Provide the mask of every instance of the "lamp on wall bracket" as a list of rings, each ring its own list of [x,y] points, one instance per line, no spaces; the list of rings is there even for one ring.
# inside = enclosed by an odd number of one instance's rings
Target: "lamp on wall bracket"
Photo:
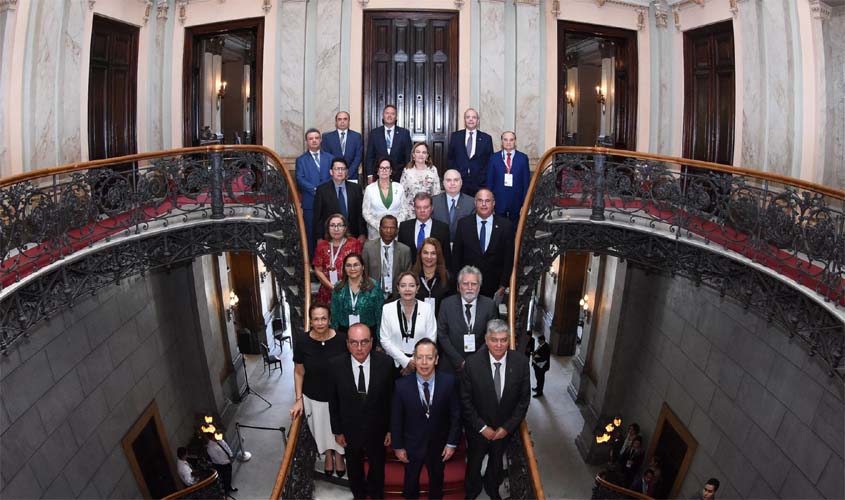
[[[606,97],[603,90],[601,85],[598,85],[595,87],[596,91],[596,98],[598,103],[601,104],[601,113],[605,115],[606,109]]]
[[[228,321],[232,321],[234,316],[234,310],[238,305],[239,299],[234,290],[231,290],[229,296],[229,305],[226,310],[227,317]]]
[[[581,306],[583,318],[585,324],[589,324],[591,319],[591,314],[589,302],[589,295],[585,294],[583,298],[579,300],[579,305]]]
[[[222,99],[225,97],[227,85],[227,81],[219,81],[217,87],[217,100],[216,102],[218,111],[220,108]]]
[[[571,109],[571,111],[574,111],[575,101],[575,91],[571,89],[568,89],[565,94],[566,98],[566,102],[569,106]]]

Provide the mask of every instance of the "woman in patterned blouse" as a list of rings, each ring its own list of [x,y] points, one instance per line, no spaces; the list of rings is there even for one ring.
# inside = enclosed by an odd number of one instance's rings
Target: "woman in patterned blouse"
[[[332,327],[345,335],[351,325],[359,322],[368,325],[376,342],[375,346],[379,346],[378,335],[383,303],[383,293],[376,281],[369,277],[360,254],[353,253],[346,256],[343,262],[344,272],[344,277],[335,287],[331,299]]]
[[[429,152],[428,147],[425,143],[420,142],[415,144],[412,150],[412,158],[403,171],[400,182],[404,189],[406,205],[405,209],[408,216],[407,218],[414,218],[414,212],[413,199],[417,193],[425,191],[434,196],[441,192],[440,179],[436,167],[432,165]]]
[[[317,303],[328,305],[331,300],[332,292],[336,284],[342,280],[344,275],[342,263],[347,255],[354,253],[361,253],[362,245],[359,240],[348,235],[347,230],[348,225],[345,217],[341,214],[336,213],[329,216],[325,223],[325,239],[321,239],[317,244],[313,260],[313,267],[316,275],[321,284],[317,294]]]

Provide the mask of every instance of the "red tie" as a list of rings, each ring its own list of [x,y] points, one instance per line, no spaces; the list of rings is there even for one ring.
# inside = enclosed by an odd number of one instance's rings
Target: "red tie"
[[[511,152],[508,152],[507,154],[506,161],[506,165],[507,173],[509,174],[511,170]]]

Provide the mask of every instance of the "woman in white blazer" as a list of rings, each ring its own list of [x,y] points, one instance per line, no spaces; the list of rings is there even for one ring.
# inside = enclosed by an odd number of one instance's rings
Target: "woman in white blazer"
[[[409,218],[405,208],[407,204],[405,198],[404,189],[400,183],[391,181],[392,163],[390,159],[382,158],[377,161],[377,181],[367,186],[364,193],[362,210],[363,216],[368,226],[368,235],[370,240],[379,238],[379,229],[381,218],[386,215],[390,214],[396,217],[399,223]]]
[[[423,338],[428,338],[436,342],[437,338],[437,324],[433,307],[426,302],[416,299],[416,295],[419,285],[417,276],[410,272],[404,272],[399,276],[398,285],[399,299],[388,303],[383,306],[380,330],[380,338],[382,346],[386,353],[394,359],[396,367],[401,369],[402,376],[415,372],[415,368],[412,356],[416,342]]]

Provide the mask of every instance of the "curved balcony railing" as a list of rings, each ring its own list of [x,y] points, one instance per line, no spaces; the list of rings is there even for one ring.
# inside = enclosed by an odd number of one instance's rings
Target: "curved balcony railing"
[[[818,354],[830,373],[845,378],[842,361],[845,339],[845,192],[782,176],[693,160],[604,148],[558,147],[545,152],[532,178],[517,232],[510,300],[513,325],[525,325],[531,288],[558,254],[570,250],[598,252],[626,258],[665,273],[682,276],[715,289],[779,323],[806,343],[811,354]]]
[[[595,476],[595,484],[592,493],[591,500],[633,499],[646,500],[652,500],[652,497],[642,493],[622,487],[606,480],[599,475]]]
[[[204,479],[190,486],[164,497],[163,500],[193,500],[216,499],[223,500],[226,496],[224,495],[223,488],[216,470],[212,470],[210,475]]]

